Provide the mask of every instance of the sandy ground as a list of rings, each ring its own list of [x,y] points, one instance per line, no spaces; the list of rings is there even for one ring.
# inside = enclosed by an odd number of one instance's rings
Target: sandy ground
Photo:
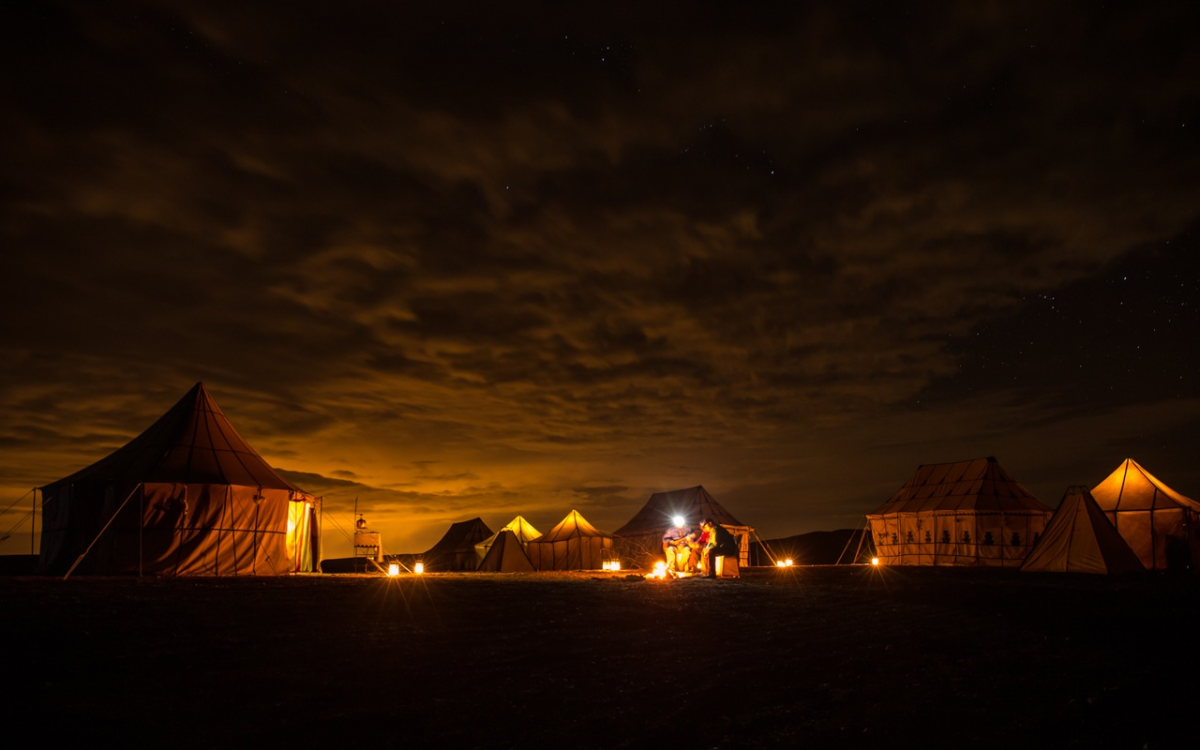
[[[398,578],[334,575],[268,579],[74,579],[0,578],[8,733],[19,737],[26,727],[61,744],[79,742],[161,747],[333,746],[378,747],[681,747],[1160,748],[1197,746],[1200,588],[1193,579],[1151,576],[1118,579],[1022,574],[1013,571],[810,567],[788,571],[750,570],[741,580],[650,582],[623,574],[449,575]]]

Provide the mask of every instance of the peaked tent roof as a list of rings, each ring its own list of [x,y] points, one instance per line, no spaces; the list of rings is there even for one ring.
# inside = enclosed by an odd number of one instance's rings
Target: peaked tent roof
[[[563,541],[578,537],[598,537],[611,538],[613,535],[600,531],[589,522],[576,510],[572,510],[559,524],[536,540],[534,543],[541,543]]]
[[[711,517],[720,525],[741,527],[745,525],[729,513],[703,486],[698,485],[685,489],[654,493],[638,513],[628,522],[614,533],[614,536],[634,536],[656,532],[660,534],[668,527],[673,525],[672,516],[683,515],[689,523],[697,523],[705,517]]]
[[[1021,571],[1072,572],[1110,574],[1145,570],[1143,565],[1109,520],[1086,487],[1070,487],[1039,540],[1021,567]]]
[[[1200,512],[1200,503],[1177,492],[1155,477],[1132,458],[1127,458],[1117,469],[1093,488],[1091,493],[1098,505],[1105,511],[1136,511],[1166,509],[1178,507]]]
[[[541,536],[540,532],[519,514],[499,531],[475,545],[475,551],[481,563],[491,547],[499,536],[505,531],[510,531],[514,533],[522,544],[526,543]]]
[[[534,567],[525,551],[524,545],[515,532],[506,528],[498,532],[478,568],[479,571],[490,572],[535,572]]]
[[[1150,569],[1185,569],[1200,570],[1200,536],[1197,532],[1197,518],[1200,514],[1200,503],[1173,490],[1132,459],[1126,459],[1116,470],[1092,489],[1093,497],[1143,564]]]
[[[202,383],[198,382],[171,409],[133,440],[103,459],[46,487],[74,483],[162,483],[227,485],[303,491],[279,475],[241,436],[215,403]]]
[[[611,551],[614,543],[612,535],[600,531],[593,526],[576,510],[572,510],[564,519],[549,532],[528,543],[526,549],[532,564],[539,570],[577,570],[600,569],[604,560],[611,559]]]
[[[521,516],[518,515],[501,529],[514,532],[521,542],[528,542],[541,536],[541,532],[537,530],[534,526]]]
[[[882,506],[868,516],[879,516],[897,513],[950,513],[954,512],[997,513],[1049,513],[1051,509],[1035,497],[998,464],[994,456],[958,462],[921,465],[910,479]]]
[[[431,548],[423,554],[427,556],[449,553],[460,553],[465,550],[473,552],[475,544],[491,535],[491,531],[481,518],[477,517],[468,521],[452,523],[450,527],[440,540]]]

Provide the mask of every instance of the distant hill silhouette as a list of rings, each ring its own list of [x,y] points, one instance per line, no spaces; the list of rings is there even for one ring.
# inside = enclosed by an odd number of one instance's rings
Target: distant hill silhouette
[[[750,565],[774,566],[776,559],[792,559],[795,565],[832,565],[838,563],[840,557],[843,564],[856,562],[854,557],[864,530],[841,529],[830,531],[817,531],[785,538],[753,542],[750,549]],[[870,541],[869,537],[859,552],[860,562],[865,562],[870,553]]]

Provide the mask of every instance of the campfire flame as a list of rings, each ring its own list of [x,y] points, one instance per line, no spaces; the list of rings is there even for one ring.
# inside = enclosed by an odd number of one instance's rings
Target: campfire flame
[[[645,575],[645,579],[656,579],[661,580],[667,577],[666,563],[662,561],[656,561],[655,566],[653,571]]]

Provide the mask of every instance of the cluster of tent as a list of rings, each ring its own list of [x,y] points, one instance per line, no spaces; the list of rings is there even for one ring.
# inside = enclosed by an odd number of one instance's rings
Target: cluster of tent
[[[675,491],[655,493],[629,522],[612,534],[598,530],[576,510],[572,510],[560,523],[543,535],[520,515],[494,534],[480,518],[453,524],[435,545],[423,554],[402,557],[422,560],[426,571],[459,571],[522,572],[602,569],[605,562],[617,561],[641,567],[661,555],[663,534],[677,515],[694,524],[709,516],[732,532],[739,543],[742,565],[746,564],[753,529],[736,520],[702,485]]]
[[[881,565],[961,565],[1017,567],[1025,571],[1113,573],[1141,570],[1200,569],[1200,504],[1176,492],[1132,459],[1125,460],[1114,472],[1090,490],[1082,486],[1069,487],[1056,511],[1040,502],[991,457],[953,463],[924,465],[881,507],[866,517]]]
[[[160,576],[216,576],[277,575],[318,570],[321,557],[321,499],[295,486],[267,464],[230,423],[202,384],[198,384],[141,434],[102,460],[41,488],[43,515],[38,571],[42,574],[134,574]],[[657,542],[677,514],[694,523],[707,514],[730,527],[741,538],[743,558],[747,554],[750,529],[732,517],[702,486],[657,495],[616,535],[600,531],[574,510],[544,535],[519,516],[495,534],[479,518],[453,524],[442,539],[422,556],[428,570],[464,570],[515,571],[601,569],[605,561],[621,559],[640,565],[642,555],[661,551]]]
[[[494,534],[480,518],[453,524],[441,539],[429,550],[418,556],[429,572],[449,571],[528,572],[543,570],[576,570],[601,569],[604,563],[615,558],[613,536],[594,527],[577,510],[573,510],[558,524],[544,535],[519,515]]]
[[[277,575],[318,570],[321,557],[321,499],[293,485],[267,464],[237,432],[200,382],[149,428],[109,456],[42,489],[43,521],[38,570],[42,574],[249,575]],[[1056,511],[1039,501],[990,457],[952,463],[923,465],[884,505],[866,517],[877,555],[884,565],[965,565],[1082,572],[1200,568],[1200,503],[1176,492],[1130,458],[1093,488],[1070,487]],[[519,515],[494,534],[480,518],[453,524],[438,543],[422,555],[427,570],[533,571],[601,569],[607,560],[642,566],[661,554],[661,537],[677,515],[694,525],[703,517],[712,517],[738,539],[741,565],[748,565],[752,529],[734,517],[700,485],[686,489],[655,493],[631,520],[612,534],[600,531],[575,510],[543,535]]]

